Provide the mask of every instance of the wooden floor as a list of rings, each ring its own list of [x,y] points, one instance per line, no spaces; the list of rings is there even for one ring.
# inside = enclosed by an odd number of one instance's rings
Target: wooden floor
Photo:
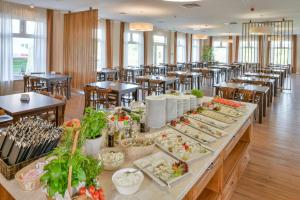
[[[292,92],[285,92],[281,93],[276,97],[272,106],[268,108],[267,116],[264,120],[263,124],[256,123],[254,129],[254,140],[251,153],[251,160],[245,172],[242,177],[234,194],[231,200],[300,200],[300,76],[294,76],[292,80],[293,88]],[[84,100],[83,95],[74,94],[72,98],[68,103],[66,110],[66,119],[79,118],[82,116]],[[206,90],[206,95],[211,94],[211,90]]]

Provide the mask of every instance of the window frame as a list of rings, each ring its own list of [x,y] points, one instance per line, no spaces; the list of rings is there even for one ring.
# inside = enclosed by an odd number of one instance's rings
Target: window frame
[[[192,62],[199,62],[200,60],[200,41],[197,39],[192,39]],[[196,58],[194,58],[195,47],[197,49],[196,54]],[[196,44],[193,43],[195,42]]]
[[[212,47],[213,49],[215,61],[219,62],[221,61],[216,60],[215,49],[225,49],[226,51],[226,57],[225,55],[226,60],[225,63],[228,63],[229,62],[228,57],[228,52],[229,54],[228,49],[228,42],[221,40],[215,40],[217,41],[213,41]],[[219,45],[215,45],[215,42],[219,42]],[[226,45],[223,44],[226,43]]]
[[[163,46],[163,63],[166,63],[167,59],[167,37],[165,35],[157,34],[153,34],[152,41],[153,39],[153,63],[157,65],[161,64],[159,63],[157,63],[157,47],[159,46]],[[155,42],[154,37],[156,36],[160,36],[164,37],[164,42]]]

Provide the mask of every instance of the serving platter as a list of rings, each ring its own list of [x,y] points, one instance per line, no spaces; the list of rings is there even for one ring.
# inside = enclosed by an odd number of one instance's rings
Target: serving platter
[[[175,158],[184,162],[190,163],[197,160],[209,155],[214,152],[210,148],[191,138],[173,129],[169,128],[160,132],[158,135],[155,140],[156,145],[160,148],[167,153],[171,155]]]
[[[216,141],[216,138],[206,133],[189,125],[191,123],[176,122],[176,124],[170,124],[169,122],[168,126],[183,134],[187,135],[187,136],[192,138],[197,141],[204,144],[208,144],[212,143]]]
[[[233,118],[218,112],[206,109],[203,109],[199,114],[216,120],[227,124],[231,124],[237,121]]]
[[[167,154],[167,153],[163,152],[159,152],[155,153],[137,160],[133,162],[134,165],[146,174],[162,187],[171,187],[189,175],[190,175],[187,164],[185,162],[185,164]],[[176,164],[178,164],[183,163],[178,168]],[[182,167],[186,165],[187,167],[188,168],[183,169]],[[173,168],[177,167],[176,170]]]
[[[234,118],[238,118],[244,116],[245,114],[246,113],[242,111],[238,109],[237,109],[227,106],[220,104],[216,104],[216,106],[214,110],[213,111],[229,116]]]
[[[190,123],[188,124],[194,128],[206,133],[214,137],[219,138],[223,137],[224,136],[228,134],[226,132],[216,128],[212,126],[207,124],[200,121],[198,121],[192,118],[189,118]]]
[[[194,119],[201,122],[214,127],[220,129],[224,129],[228,127],[230,125],[213,119],[199,114],[187,114],[189,115],[184,115],[190,118]]]

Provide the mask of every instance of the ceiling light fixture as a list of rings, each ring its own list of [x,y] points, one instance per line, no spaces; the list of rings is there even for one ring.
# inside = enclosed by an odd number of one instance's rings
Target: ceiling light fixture
[[[153,29],[153,24],[149,23],[137,22],[133,22],[135,23],[129,23],[129,30],[134,31],[152,31]]]
[[[264,26],[260,26],[258,27],[250,27],[249,33],[252,35],[268,35],[272,33],[272,31],[270,27]]]
[[[29,7],[33,9],[34,7],[35,9],[35,7],[32,3]]]
[[[208,35],[202,34],[193,34],[193,39],[205,40],[208,39]]]

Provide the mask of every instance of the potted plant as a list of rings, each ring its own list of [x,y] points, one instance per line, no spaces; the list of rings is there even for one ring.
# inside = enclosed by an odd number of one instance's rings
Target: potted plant
[[[103,190],[100,189],[96,177],[102,172],[102,164],[97,160],[92,157],[83,155],[81,151],[81,148],[85,138],[80,132],[80,124],[79,120],[72,120],[65,123],[64,126],[65,133],[59,146],[50,155],[49,163],[44,168],[45,172],[41,178],[41,182],[43,183],[49,199],[70,199],[76,195],[79,196],[88,196],[98,200],[104,200],[104,195]],[[84,188],[89,187],[88,191]],[[99,193],[94,194],[96,190]]]
[[[214,61],[214,57],[213,48],[208,46],[205,46],[203,50],[202,59],[202,61],[207,62],[212,62]]]
[[[199,104],[201,107],[202,103],[202,98],[204,95],[203,91],[198,89],[193,89],[191,93],[193,95],[197,97],[198,106]]]
[[[104,137],[102,137],[103,129],[105,129],[107,125],[107,117],[105,112],[101,111],[96,111],[95,109],[88,107],[90,108],[86,108],[84,117],[83,117],[81,130],[81,134],[84,135],[86,140],[84,146],[86,155],[96,155],[100,150],[103,140]]]

